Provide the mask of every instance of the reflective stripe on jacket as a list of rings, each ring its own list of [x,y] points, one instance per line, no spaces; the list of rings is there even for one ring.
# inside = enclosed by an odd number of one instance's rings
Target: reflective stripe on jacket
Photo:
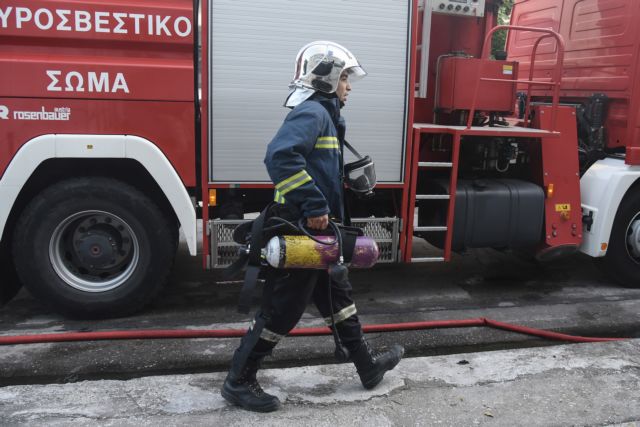
[[[295,107],[288,115],[276,135],[268,145],[266,156],[264,161],[269,175],[275,186],[274,201],[281,203],[290,203],[300,210],[305,217],[315,217],[327,214],[342,219],[343,213],[340,143],[336,126],[340,119],[340,106],[337,98],[326,98],[317,94]]]

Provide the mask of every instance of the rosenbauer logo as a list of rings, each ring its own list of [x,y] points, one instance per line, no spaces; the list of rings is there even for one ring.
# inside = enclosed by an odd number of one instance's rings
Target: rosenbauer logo
[[[53,108],[53,111],[47,111],[43,105],[40,110],[34,111],[13,111],[11,115],[8,107],[0,105],[0,119],[6,120],[11,117],[16,120],[52,121],[69,121],[71,114],[71,108],[67,107],[59,107]]]
[[[154,36],[169,36],[188,37],[192,32],[192,24],[190,19],[185,16],[157,15],[137,13],[105,11],[96,11],[19,7],[8,6],[0,8],[0,28],[9,29],[37,28],[42,31],[111,33],[116,34],[130,34]]]

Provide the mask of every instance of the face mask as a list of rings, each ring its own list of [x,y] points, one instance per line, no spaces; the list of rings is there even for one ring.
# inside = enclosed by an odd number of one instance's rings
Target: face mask
[[[363,157],[347,141],[343,141],[345,145],[358,159],[353,162],[348,163],[344,165],[344,176],[345,182],[348,188],[357,193],[368,196],[372,194],[377,182],[376,180],[375,167],[373,160],[368,155]]]

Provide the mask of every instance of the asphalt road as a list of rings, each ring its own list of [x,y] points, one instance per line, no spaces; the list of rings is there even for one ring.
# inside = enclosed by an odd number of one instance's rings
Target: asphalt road
[[[585,336],[640,337],[640,289],[628,289],[611,282],[587,256],[578,255],[543,265],[512,254],[488,250],[475,250],[446,264],[382,265],[368,271],[352,271],[351,275],[358,312],[364,324],[485,317],[511,323]],[[111,341],[5,346],[0,350],[0,386],[15,384],[64,383],[87,379],[118,379],[160,374],[202,373],[226,370],[233,350],[240,339],[211,339]],[[23,291],[11,302],[0,310],[0,335],[10,335],[75,331],[184,328],[191,329],[209,329],[246,328],[251,317],[235,312],[240,284],[223,280],[220,273],[200,270],[200,258],[191,258],[182,246],[169,286],[154,305],[132,317],[99,321],[79,321],[65,320],[43,307]],[[560,344],[504,331],[475,327],[469,328],[370,334],[368,338],[376,348],[399,342],[405,345],[408,357],[424,356]],[[290,338],[283,340],[267,363],[267,367],[285,367],[332,362],[333,346],[331,337]],[[322,326],[323,322],[314,307],[309,307],[299,326]]]

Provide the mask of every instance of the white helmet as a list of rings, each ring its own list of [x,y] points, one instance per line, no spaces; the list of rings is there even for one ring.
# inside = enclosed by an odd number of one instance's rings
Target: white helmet
[[[317,91],[330,94],[336,91],[342,72],[347,71],[352,81],[358,80],[367,74],[353,54],[346,48],[336,43],[328,41],[314,41],[301,48],[296,57],[294,77],[289,87],[292,91],[285,102],[285,106],[292,107],[304,101]]]

